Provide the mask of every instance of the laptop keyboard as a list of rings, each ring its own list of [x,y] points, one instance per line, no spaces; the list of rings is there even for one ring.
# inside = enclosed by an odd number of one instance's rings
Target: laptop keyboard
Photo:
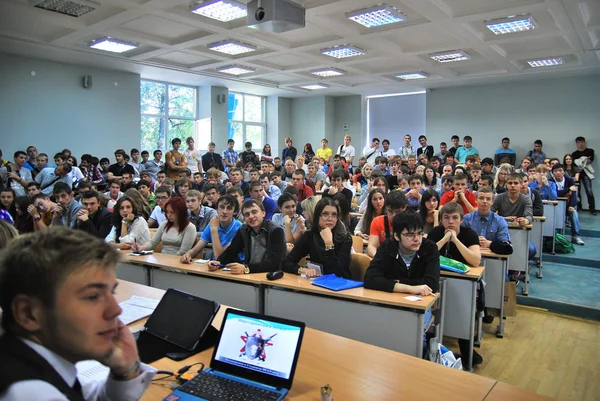
[[[202,372],[192,379],[181,386],[178,390],[195,396],[213,401],[264,401],[277,400],[282,394],[266,390],[222,377]]]

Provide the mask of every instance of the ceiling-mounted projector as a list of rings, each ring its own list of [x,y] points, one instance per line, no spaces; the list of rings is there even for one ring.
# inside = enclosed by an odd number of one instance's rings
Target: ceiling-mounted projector
[[[305,27],[305,9],[300,5],[292,1],[286,0],[252,0],[247,5],[247,24],[249,28],[258,29],[269,32],[280,33]]]

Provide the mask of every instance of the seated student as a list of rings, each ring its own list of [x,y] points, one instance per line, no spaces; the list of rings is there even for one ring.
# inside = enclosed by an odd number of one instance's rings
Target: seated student
[[[112,226],[112,213],[103,207],[101,205],[101,201],[100,194],[95,191],[86,191],[81,196],[82,209],[77,214],[77,228],[84,231],[93,236],[102,239],[106,238],[110,231]]]
[[[375,164],[374,170],[377,170],[382,172],[384,176],[387,175],[391,175],[392,173],[391,169],[388,165],[388,161],[387,157],[382,156],[378,156],[375,161],[376,165]]]
[[[188,213],[185,201],[180,197],[173,197],[167,201],[164,208],[167,221],[161,224],[152,238],[146,243],[134,241],[133,251],[140,251],[153,250],[161,241],[163,244],[162,253],[172,255],[182,255],[191,249],[196,238],[196,230],[195,225],[190,222],[188,218]]]
[[[27,186],[27,196],[31,199],[36,195],[40,193],[41,193],[41,187],[39,183],[35,181],[31,181]]]
[[[187,194],[185,199],[188,211],[188,217],[190,221],[196,228],[197,235],[200,236],[209,223],[212,218],[216,216],[216,211],[212,208],[204,206],[201,203],[202,193],[196,190],[190,190]]]
[[[286,253],[285,236],[282,228],[265,219],[265,212],[263,204],[255,199],[249,199],[242,204],[242,212],[246,221],[239,229],[229,245],[216,261],[210,261],[208,265],[209,270],[213,271],[218,269],[220,264],[226,264],[231,270],[231,274],[245,274],[275,271],[279,269]],[[244,258],[239,258],[241,253]]]
[[[80,201],[80,197],[83,193],[94,189],[91,182],[85,181],[80,181],[77,185],[76,190],[76,194],[74,197],[75,200]]]
[[[383,176],[379,175],[374,175],[373,179],[369,185],[363,189],[360,196],[358,200],[359,206],[359,213],[364,213],[368,205],[368,197],[372,189],[377,188],[381,189],[386,195],[389,191],[388,182]]]
[[[548,168],[544,165],[538,165],[535,169],[536,172],[534,180],[528,184],[530,188],[539,192],[543,200],[556,200],[558,195],[556,183],[548,179]]]
[[[441,256],[443,256],[453,259],[471,266],[479,266],[481,261],[480,246],[479,238],[477,233],[471,229],[466,227],[461,228],[461,224],[463,219],[463,210],[460,205],[454,202],[450,202],[442,207],[440,211],[440,218],[441,224],[433,228],[428,235],[428,239],[436,243]],[[459,339],[458,342],[461,353],[465,358],[469,353],[469,340],[465,339]],[[477,365],[483,363],[483,358],[473,349],[473,365]]]
[[[477,194],[478,208],[476,211],[464,215],[462,227],[469,228],[479,234],[479,243],[481,248],[490,249],[493,253],[506,254],[509,252],[505,249],[510,243],[510,237],[507,224],[505,219],[499,215],[491,211],[491,207],[494,201],[494,194],[492,188],[481,188]]]
[[[135,185],[133,181],[134,174],[128,172],[124,172],[123,174],[122,172],[122,178],[120,182],[121,189],[120,187],[121,192],[124,192],[131,188],[135,188]]]
[[[109,182],[109,191],[104,193],[104,194],[108,199],[107,209],[112,212],[114,207],[117,202],[124,194],[121,190],[121,185],[119,179],[111,179]]]
[[[322,275],[335,274],[339,277],[351,278],[349,267],[352,242],[351,236],[343,223],[338,218],[341,212],[338,204],[332,198],[322,198],[315,207],[311,229],[303,234],[283,262],[282,268],[286,273],[303,274],[310,278],[317,275],[315,269],[299,267],[298,263],[304,256],[309,256],[312,263],[321,265]]]
[[[450,192],[453,190],[454,180],[454,176],[450,174],[451,175],[445,175],[441,177],[442,181],[442,184],[440,192],[440,196],[443,196],[445,193]]]
[[[491,210],[497,213],[509,221],[515,221],[522,225],[527,225],[532,223],[533,217],[532,203],[531,198],[526,195],[521,194],[521,186],[524,178],[518,173],[511,173],[507,179],[507,185],[508,191],[496,196]],[[537,251],[535,246],[531,240],[529,246],[529,259],[533,258]]]
[[[342,203],[345,205],[344,210],[348,212],[351,210],[352,199],[353,197],[352,193],[349,189],[344,187],[345,175],[348,173],[342,169],[337,169],[332,172],[330,178],[331,186],[324,191],[322,195],[322,198],[329,197],[339,202],[340,206]]]
[[[279,188],[281,192],[283,192],[287,186],[287,182],[282,179],[282,173],[278,172],[279,171],[275,171],[271,173],[270,174],[270,179],[273,184]]]
[[[479,185],[478,185],[481,178],[482,172],[482,168],[480,164],[478,163],[474,163],[470,170],[471,178],[471,182],[470,186],[472,191],[475,193],[478,191]]]
[[[178,179],[177,184],[175,189],[175,193],[180,197],[184,199],[191,188],[192,184],[190,180],[186,178],[182,178]]]
[[[33,220],[31,215],[26,211],[31,204],[31,200],[26,196],[20,196],[15,199],[16,215],[14,219],[14,226],[20,234],[24,234],[34,232]]]
[[[221,178],[224,173],[219,170],[215,168],[210,168],[206,174],[206,181],[204,185],[206,185],[210,183],[215,184],[220,195],[224,195],[226,193],[226,189],[227,189],[221,182]],[[204,188],[202,192],[206,191],[205,190]],[[227,175],[225,175],[225,178],[227,178]]]
[[[408,208],[414,211],[417,211],[421,198],[421,197],[425,190],[422,186],[422,180],[421,176],[417,174],[413,174],[408,178],[409,187],[403,191],[407,198],[408,204]]]
[[[156,183],[152,177],[152,175],[147,171],[144,171],[140,172],[140,180],[145,180],[149,183],[149,187],[151,192],[154,192],[155,186],[156,188]]]
[[[155,195],[157,204],[154,208],[148,220],[148,224],[149,228],[157,228],[161,224],[166,221],[166,217],[164,213],[164,206],[171,196],[171,193],[169,188],[165,186],[161,186],[157,188]]]
[[[221,194],[220,193],[217,185],[213,183],[207,183],[204,187],[204,199],[201,205],[208,207],[215,208],[217,200]]]
[[[250,196],[249,195],[248,190],[249,187],[247,182],[243,182],[242,179],[242,171],[238,168],[234,167],[229,169],[229,174],[230,180],[232,187],[238,187],[243,190],[244,196],[245,198]]]
[[[146,244],[150,239],[150,234],[147,222],[143,218],[139,216],[139,210],[136,208],[135,203],[131,198],[125,197],[121,197],[117,203],[113,212],[112,223],[112,227],[110,232],[104,240],[112,246],[119,249],[132,249],[135,243]]]
[[[423,176],[423,186],[429,189],[433,189],[439,193],[441,190],[441,185],[442,183],[441,178],[437,177],[436,170],[435,166],[430,165],[425,166],[425,173]]]
[[[130,188],[125,192],[125,196],[131,198],[136,205],[136,209],[140,211],[140,216],[144,217],[144,220],[148,221],[150,217],[153,210],[152,210],[147,202],[140,193],[139,191],[134,188]]]
[[[272,222],[277,226],[283,227],[286,243],[294,244],[306,230],[305,219],[300,215],[296,213],[297,205],[297,201],[295,197],[288,193],[284,193],[278,198],[277,203],[280,213],[275,213],[272,218]]]
[[[13,222],[16,217],[16,209],[15,200],[16,196],[15,192],[12,188],[8,187],[0,190],[0,209],[5,210],[10,214],[13,220]]]
[[[312,160],[308,165],[308,173],[306,176],[306,178],[311,180],[315,185],[315,190],[320,191],[326,179],[325,174],[318,169],[318,164]]]
[[[454,175],[453,184],[453,190],[444,193],[440,200],[440,205],[443,206],[448,203],[456,203],[462,207],[463,211],[463,215],[471,212],[475,210],[477,206],[476,197],[473,192],[468,190],[468,177],[463,174]]]
[[[264,189],[260,181],[257,180],[250,182],[249,187],[250,198],[244,200],[254,199],[262,203],[265,210],[265,219],[270,221],[277,208],[277,203],[272,199],[264,195]]]
[[[571,236],[572,234],[571,242],[578,245],[584,245],[584,241],[580,238],[580,227],[577,210],[578,194],[577,187],[573,179],[565,174],[564,167],[562,164],[558,163],[551,168],[552,175],[552,179],[555,183],[557,187],[557,193],[559,197],[567,197],[568,199],[567,217],[571,224]]]
[[[367,248],[367,253],[370,257],[374,257],[378,247],[387,239],[391,238],[391,233],[393,232],[392,223],[394,216],[407,208],[408,202],[403,192],[399,191],[390,191],[385,197],[385,206],[386,214],[374,218],[370,226],[369,237]]]
[[[232,187],[228,188],[226,194],[229,195],[233,196],[233,198],[237,201],[238,207],[238,211],[234,217],[237,220],[243,224],[245,222],[241,209],[241,207],[244,201],[244,194],[240,187]]]
[[[361,236],[364,240],[368,240],[370,227],[373,219],[384,214],[385,208],[385,192],[379,188],[373,188],[369,194],[367,202],[367,208],[360,218],[354,230],[354,235]]]
[[[418,212],[420,216],[423,223],[423,230],[426,235],[435,227],[439,225],[439,203],[440,197],[437,191],[431,189],[427,189],[423,194],[420,201],[419,208]]]
[[[270,198],[277,202],[278,199],[281,195],[281,190],[275,185],[271,184],[270,177],[269,173],[264,173],[259,176],[259,180],[263,187],[265,194]]]
[[[59,212],[59,205],[51,201],[49,197],[42,193],[41,193],[34,196],[31,200],[31,204],[28,208],[27,211],[33,219],[34,231],[39,231],[47,229],[51,224],[53,216]]]
[[[143,198],[148,204],[151,212],[155,208],[156,204],[156,198],[155,194],[151,192],[150,187],[151,189],[151,185],[146,179],[141,179],[137,184],[137,189]]]
[[[494,179],[494,190],[496,194],[506,193],[507,189],[507,179],[512,170],[511,166],[507,164],[501,164],[497,169],[496,175]]]
[[[430,240],[423,238],[423,223],[419,215],[411,211],[405,211],[397,214],[393,220],[393,237],[387,240],[380,245],[374,259],[370,263],[364,278],[364,284],[365,288],[391,292],[399,292],[425,296],[438,291],[440,272],[439,252],[435,243]]]
[[[71,186],[63,182],[59,182],[54,185],[53,193],[61,210],[54,214],[52,221],[52,226],[60,226],[60,225],[71,228],[75,228],[77,225],[77,216],[82,207],[80,203],[74,199],[74,194],[71,189]]]
[[[212,243],[212,259],[214,260],[220,257],[224,250],[230,243],[240,227],[243,224],[233,217],[239,213],[239,206],[237,200],[231,195],[228,194],[218,198],[216,206],[217,215],[211,219],[209,224],[204,230],[199,240],[194,247],[184,254],[180,260],[183,263],[191,263],[192,259],[210,243]]]
[[[202,192],[205,181],[201,172],[197,172],[193,174],[192,185],[192,189]]]
[[[4,312],[1,325],[5,332],[0,339],[0,354],[2,378],[0,396],[1,400],[63,400],[138,399],[144,393],[157,370],[140,362],[134,337],[119,318],[121,310],[113,295],[118,283],[114,272],[120,255],[100,240],[89,235],[62,227],[11,240],[0,262],[0,306]],[[95,360],[110,368],[110,372],[104,380],[78,380],[75,363],[84,360]]]
[[[542,197],[540,193],[536,190],[530,188],[528,180],[524,178],[520,190],[521,194],[529,196],[532,202],[532,206],[533,216],[544,216],[544,206]]]
[[[480,190],[484,188],[489,188],[493,190],[493,178],[489,175],[482,175],[478,182],[478,190]]]

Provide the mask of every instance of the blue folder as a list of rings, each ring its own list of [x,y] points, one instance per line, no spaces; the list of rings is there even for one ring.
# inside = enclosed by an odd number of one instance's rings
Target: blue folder
[[[363,286],[363,282],[337,277],[335,274],[329,274],[322,276],[318,277],[312,281],[312,285],[314,285],[335,291],[339,291]]]
[[[461,274],[465,274],[471,269],[467,267],[468,268],[464,271],[460,269],[451,266],[445,265],[440,263],[440,267],[441,269],[457,273]]]

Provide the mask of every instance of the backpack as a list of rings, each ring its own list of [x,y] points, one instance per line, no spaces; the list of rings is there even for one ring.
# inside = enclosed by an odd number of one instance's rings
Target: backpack
[[[575,249],[574,245],[563,235],[559,233],[555,233],[555,252],[562,254],[574,253]],[[545,252],[552,252],[552,237],[544,237],[543,250]]]

